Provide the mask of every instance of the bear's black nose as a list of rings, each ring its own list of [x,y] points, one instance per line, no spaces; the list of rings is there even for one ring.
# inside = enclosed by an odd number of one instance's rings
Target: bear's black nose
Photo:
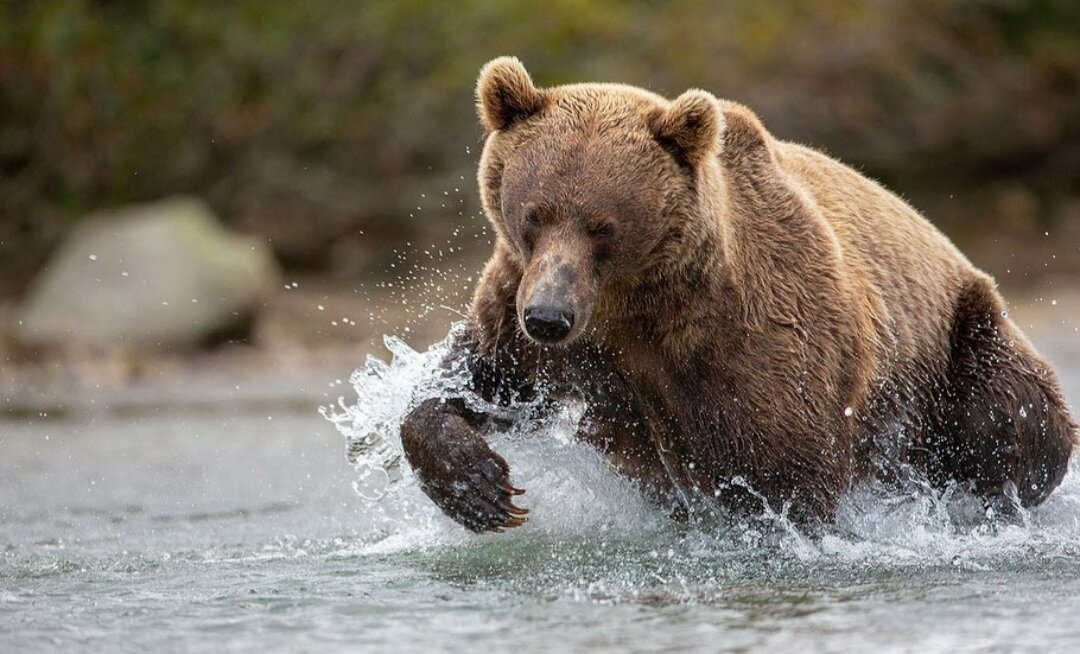
[[[573,326],[574,316],[570,310],[562,308],[542,305],[538,306],[527,307],[524,312],[524,326],[528,335],[539,342],[552,344],[563,340],[570,332]]]

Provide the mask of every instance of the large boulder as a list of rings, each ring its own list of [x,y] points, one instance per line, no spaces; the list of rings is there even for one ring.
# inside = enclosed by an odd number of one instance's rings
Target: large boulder
[[[211,335],[233,329],[248,319],[280,278],[277,265],[267,245],[225,230],[204,202],[190,198],[176,198],[97,215],[79,223],[34,282],[22,308],[18,330],[20,340],[30,345],[91,346],[127,345],[136,347],[169,348],[195,345]]]

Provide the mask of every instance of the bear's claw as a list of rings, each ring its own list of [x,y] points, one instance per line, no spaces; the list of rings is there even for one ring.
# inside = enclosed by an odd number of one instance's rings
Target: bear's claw
[[[467,486],[456,484],[451,492],[444,492],[446,487],[435,484],[425,484],[424,489],[447,515],[471,531],[479,533],[489,531],[500,533],[508,529],[516,528],[527,522],[528,509],[516,506],[511,500],[512,496],[519,494],[508,490],[501,484],[497,486],[486,483],[487,479],[472,475]]]
[[[508,469],[500,456],[489,450],[488,455],[497,462],[499,469],[498,477],[493,479],[488,475],[470,476],[471,485],[466,489],[458,488],[461,492],[443,508],[448,515],[472,531],[477,532],[491,531],[500,532],[521,526],[527,521],[528,509],[516,506],[511,499],[525,491],[512,487],[507,481]]]

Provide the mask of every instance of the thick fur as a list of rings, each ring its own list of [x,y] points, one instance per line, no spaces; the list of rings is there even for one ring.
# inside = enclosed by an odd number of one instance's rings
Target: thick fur
[[[673,102],[634,87],[592,83],[537,90],[518,60],[502,58],[485,67],[478,86],[481,120],[489,130],[478,174],[483,205],[496,233],[495,250],[475,294],[469,331],[451,355],[472,365],[480,392],[503,402],[545,386],[549,396],[582,395],[591,406],[580,436],[606,452],[619,470],[640,480],[651,495],[690,508],[712,502],[759,513],[765,503],[807,522],[830,519],[844,490],[870,473],[893,479],[910,469],[939,485],[957,482],[988,498],[1012,497],[1029,506],[1045,499],[1064,475],[1078,433],[1052,371],[1008,318],[993,283],[917,212],[878,184],[814,150],[775,139],[748,108],[693,90]],[[479,531],[517,525],[505,463],[476,436],[483,427],[450,403],[424,403],[403,425],[407,455],[431,496],[463,525]],[[538,346],[525,335],[520,307],[542,295],[577,316],[571,334],[559,346]],[[494,458],[504,474],[492,481],[459,468]],[[439,489],[452,488],[461,496],[494,497],[483,512]]]

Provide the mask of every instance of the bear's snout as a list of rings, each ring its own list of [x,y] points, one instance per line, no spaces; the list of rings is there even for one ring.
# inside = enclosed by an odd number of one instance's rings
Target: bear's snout
[[[579,336],[589,321],[597,295],[598,281],[594,275],[588,274],[590,252],[585,241],[563,234],[544,239],[526,268],[519,284],[517,300],[519,326],[530,340],[545,345],[557,345],[569,343]]]
[[[574,324],[574,314],[571,308],[548,305],[527,306],[523,313],[525,330],[530,337],[539,342],[549,344],[555,344],[565,339],[570,333]]]

